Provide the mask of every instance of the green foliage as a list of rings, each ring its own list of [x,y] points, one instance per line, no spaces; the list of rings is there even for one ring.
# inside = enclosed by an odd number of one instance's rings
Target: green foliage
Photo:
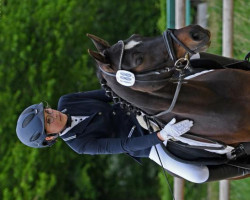
[[[95,22],[89,30],[89,32],[101,37],[106,40],[110,42],[111,44],[116,42],[120,39],[125,39],[135,33],[140,34],[151,36],[158,35],[159,33],[156,22],[158,19],[160,14],[159,1],[154,1],[152,0],[146,1],[122,0],[116,1],[109,0],[105,1],[94,1],[97,9],[96,13],[93,17],[95,18]]]
[[[94,49],[93,45],[90,40],[86,37],[86,33],[96,34],[112,44],[118,40],[127,38],[134,33],[146,35],[158,35],[157,22],[159,15],[159,2],[152,0],[142,2],[129,0],[114,1],[110,0],[101,1],[97,0],[54,0],[21,0],[0,1],[1,12],[0,21],[0,91],[1,95],[0,102],[0,134],[1,138],[0,153],[1,158],[0,167],[0,199],[6,200],[53,199],[75,200],[80,199],[90,200],[99,199],[140,199],[145,198],[157,199],[156,194],[157,187],[156,170],[148,161],[142,168],[126,156],[119,155],[115,156],[99,156],[77,155],[63,142],[59,140],[51,149],[33,149],[26,147],[19,142],[15,133],[16,120],[23,109],[30,105],[44,100],[49,102],[52,107],[56,108],[58,98],[65,93],[96,89],[100,87],[95,74],[95,64],[86,52],[88,48]]]
[[[172,196],[174,191],[173,187],[174,179],[174,178],[168,174],[167,173],[166,171],[167,179],[166,178],[164,174],[161,169],[161,171],[159,171],[158,176],[159,181],[160,185],[158,192],[159,192],[159,196],[161,197],[161,200],[170,200],[174,198]]]
[[[208,29],[210,30],[211,34],[211,44],[207,52],[214,53],[212,54],[222,55],[222,1],[209,1],[208,4],[208,11],[209,15],[208,22]]]
[[[101,37],[112,44],[118,40],[127,38],[134,33],[151,36],[160,34],[165,29],[166,17],[165,9],[166,0],[149,0],[145,1],[123,0],[116,1],[112,0],[79,0],[0,0],[0,95],[0,134],[1,138],[0,153],[1,158],[0,167],[0,199],[7,200],[31,199],[42,200],[57,199],[72,200],[83,199],[88,200],[105,199],[148,199],[171,198],[162,173],[151,161],[145,159],[143,167],[138,165],[125,155],[99,156],[77,155],[65,144],[60,140],[51,149],[31,149],[21,144],[16,137],[15,130],[16,121],[21,111],[29,105],[45,100],[49,102],[52,107],[56,107],[58,98],[65,93],[96,89],[100,87],[95,74],[95,64],[87,53],[87,48],[94,49],[93,43],[86,37],[86,33],[91,33]],[[249,1],[243,0],[235,0],[235,20],[234,53],[237,58],[243,58],[249,46],[248,34],[249,28]],[[221,1],[209,1],[209,28],[212,32],[212,45],[210,49],[212,53],[221,54]],[[200,187],[187,183],[186,195],[196,197],[191,191],[203,189],[204,185]],[[232,187],[235,191],[240,189],[235,181]],[[232,199],[244,199],[236,195]],[[249,184],[243,181],[239,184]]]
[[[250,180],[249,178],[247,179],[231,181],[230,186],[230,200],[237,200],[239,199],[244,200],[248,200],[249,198],[249,190]]]
[[[234,49],[234,57],[240,59],[244,59],[245,55],[249,52],[250,41],[249,37],[250,27],[249,15],[250,11],[250,2],[246,0],[235,0],[234,3],[234,41],[233,45]]]
[[[250,2],[246,0],[235,0],[234,3],[234,15],[233,20],[234,18],[233,25],[234,23],[233,46],[233,57],[237,59],[244,59],[245,55],[249,52],[249,47],[250,43],[249,36],[250,23],[249,20],[250,6]],[[212,42],[208,52],[220,55],[222,55],[222,1],[208,1],[208,5],[209,19],[208,27],[211,32],[212,40]]]
[[[166,28],[166,17],[167,19],[166,12],[166,0],[160,0],[160,14],[161,14],[159,19],[158,20],[157,27],[158,25],[159,31],[160,29],[162,33]]]

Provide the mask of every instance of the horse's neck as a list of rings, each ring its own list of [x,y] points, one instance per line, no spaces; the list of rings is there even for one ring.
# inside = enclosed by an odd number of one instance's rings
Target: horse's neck
[[[205,82],[201,82],[190,80],[188,80],[187,83],[185,83],[183,84],[180,92],[177,106],[182,107],[186,107],[186,106],[190,107],[195,106],[193,107],[202,106],[206,106],[207,102],[213,102],[215,97],[215,96],[214,92],[210,90],[208,86]]]
[[[117,83],[114,77],[111,77],[104,75],[104,77],[107,81],[107,85],[111,88],[113,92],[121,98],[130,103],[134,106],[139,108],[149,114],[154,114],[162,110],[162,108],[168,108],[171,104],[174,93],[175,92],[176,84],[171,82],[168,82],[168,84],[162,85],[160,89],[158,88],[153,88],[156,90],[152,91],[149,91],[154,87],[152,86],[145,85],[144,89],[138,90],[136,90],[134,86],[132,88],[124,86],[117,84]]]
[[[115,79],[112,77],[105,77],[108,82],[108,86],[120,97],[126,101],[139,108],[149,114],[155,114],[161,111],[163,111],[169,108],[172,102],[176,90],[177,84],[176,82],[167,82],[159,89],[152,91],[147,91],[147,87],[143,88],[146,90],[134,90],[135,88],[126,87],[116,83]],[[178,99],[177,103],[173,111],[185,110],[185,106],[196,105],[198,101],[201,105],[204,101],[204,99],[213,99],[213,96],[210,91],[206,87],[205,83],[199,83],[199,84],[194,81],[189,80],[187,84],[183,83]],[[196,95],[203,98],[201,99],[197,99]]]

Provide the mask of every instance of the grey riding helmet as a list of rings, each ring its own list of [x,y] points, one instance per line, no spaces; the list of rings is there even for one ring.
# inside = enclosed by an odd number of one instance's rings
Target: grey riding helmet
[[[43,103],[38,103],[40,104],[35,104],[30,106],[23,111],[19,117],[17,123],[16,132],[19,139],[22,143],[30,147],[37,148],[41,148],[48,147],[54,144],[56,142],[54,141],[49,142],[44,139],[49,135],[46,135],[44,125],[44,107]]]

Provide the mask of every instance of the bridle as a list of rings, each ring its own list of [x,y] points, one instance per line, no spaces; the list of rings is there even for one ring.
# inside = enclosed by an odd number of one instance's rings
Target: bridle
[[[191,70],[189,62],[190,55],[192,55],[196,53],[196,52],[192,50],[180,41],[174,34],[174,29],[169,29],[165,31],[164,31],[162,36],[164,41],[165,46],[170,57],[174,64],[174,67],[168,68],[162,73],[166,73],[177,71],[178,73],[178,78],[171,78],[173,77],[168,78],[153,80],[139,80],[139,78],[154,74],[155,72],[140,72],[140,74],[135,74],[129,71],[125,70],[122,69],[122,62],[124,54],[125,44],[124,46],[124,41],[121,40],[117,42],[121,47],[121,51],[118,64],[118,70],[116,74],[108,72],[103,69],[99,66],[99,69],[105,74],[109,76],[116,77],[117,83],[118,81],[121,85],[128,86],[132,86],[137,82],[157,83],[162,82],[170,82],[168,81],[176,82],[177,84],[174,96],[170,106],[167,110],[158,113],[154,115],[147,115],[152,118],[153,117],[158,117],[166,114],[171,112],[173,109],[175,105],[183,82],[183,78],[185,75],[185,71],[187,70]],[[177,60],[176,55],[174,48],[174,42],[175,42],[186,50],[186,52],[185,57],[181,58]]]
[[[122,61],[124,53],[124,42],[120,40],[118,42],[121,46],[121,51],[118,66],[118,72],[121,71],[125,73],[125,78],[129,78],[129,76],[134,76],[134,82],[154,82],[173,81],[177,82],[175,93],[169,108],[166,110],[153,115],[146,113],[132,104],[128,103],[129,107],[132,107],[136,114],[143,113],[146,118],[155,122],[160,128],[162,125],[156,118],[169,113],[172,111],[175,105],[178,98],[182,83],[185,76],[186,71],[192,70],[192,69],[189,63],[189,55],[195,54],[196,52],[190,49],[177,38],[174,34],[172,29],[168,29],[163,33],[163,37],[164,43],[168,53],[169,53],[170,57],[174,63],[174,67],[170,70],[174,70],[178,72],[178,77],[176,81],[176,79],[168,78],[160,80],[146,81],[139,80],[136,78],[144,75],[146,76],[149,72],[144,73],[140,73],[139,75],[133,73],[125,70],[122,70],[121,65],[122,67]],[[181,58],[176,61],[176,57],[174,49],[174,42],[178,43],[178,44],[184,48],[187,52],[184,58]],[[113,100],[114,100],[115,104],[117,100],[123,102],[121,103],[126,105],[127,102],[114,93],[107,85],[106,82],[102,80],[101,83],[102,87],[109,93],[114,94]],[[189,139],[196,139],[201,138],[210,142],[218,144],[218,142],[204,137],[190,135]],[[109,76],[115,77],[117,78],[116,74],[104,71],[99,65],[99,69],[105,74]],[[222,149],[226,148],[222,145],[223,146],[218,148],[216,147],[205,147],[208,149]],[[202,148],[204,147],[199,147]]]
[[[196,53],[196,52],[192,50],[180,41],[173,33],[174,29],[169,29],[165,31],[164,30],[163,37],[164,43],[168,53],[170,57],[174,64],[174,66],[164,68],[159,71],[149,71],[141,72],[137,74],[135,74],[129,71],[125,70],[122,69],[122,61],[123,59],[125,46],[124,41],[120,40],[117,44],[121,46],[121,51],[118,64],[118,70],[115,75],[115,73],[108,72],[103,69],[99,66],[99,69],[105,74],[109,76],[116,77],[117,81],[121,84],[125,86],[132,86],[136,83],[134,82],[145,83],[153,83],[170,82],[168,81],[177,82],[176,78],[171,77],[162,79],[152,80],[141,80],[141,78],[145,78],[145,77],[153,75],[157,75],[167,73],[171,73],[172,71],[172,75],[175,71],[182,72],[182,77],[183,75],[183,71],[186,69],[190,69],[189,61],[189,57],[194,54]],[[174,49],[174,42],[175,42],[184,48],[187,51],[186,56],[177,60]]]

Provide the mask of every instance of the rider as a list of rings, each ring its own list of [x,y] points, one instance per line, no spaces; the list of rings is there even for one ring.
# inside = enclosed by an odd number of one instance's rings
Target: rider
[[[182,135],[188,131],[193,126],[193,122],[189,120],[184,120],[175,124],[175,119],[171,120],[161,131],[150,134],[139,125],[133,113],[122,110],[118,104],[110,104],[112,99],[107,97],[104,90],[94,90],[96,91],[82,92],[64,95],[59,99],[58,106],[58,110],[54,110],[50,108],[45,107],[43,103],[35,104],[30,106],[23,111],[19,117],[16,130],[18,137],[22,143],[30,147],[37,148],[50,147],[55,143],[58,137],[62,138],[76,153],[83,154],[115,154],[126,153],[137,160],[141,157],[148,157],[158,163],[162,162],[164,168],[173,174],[196,183],[201,183],[207,181],[209,177],[209,170],[206,165],[186,164],[173,159],[165,153],[163,145],[169,138]],[[160,160],[158,156],[159,152]]]

